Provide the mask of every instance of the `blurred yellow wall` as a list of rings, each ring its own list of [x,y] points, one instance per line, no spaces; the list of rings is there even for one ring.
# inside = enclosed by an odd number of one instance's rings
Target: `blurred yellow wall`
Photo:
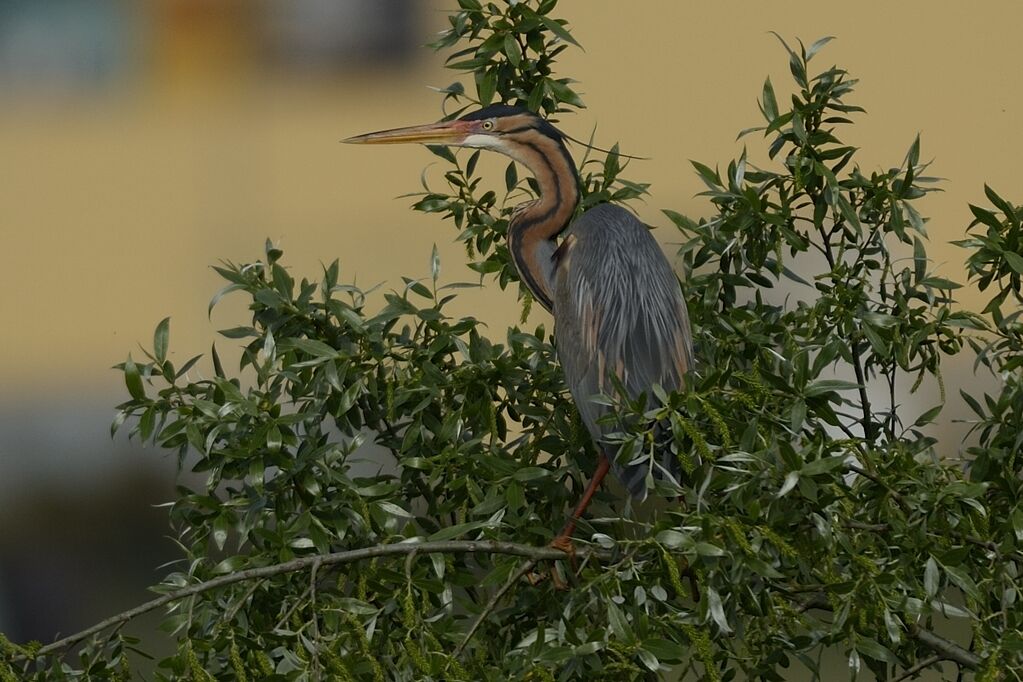
[[[395,196],[419,190],[420,169],[434,158],[421,148],[370,149],[338,145],[339,138],[374,129],[437,119],[439,98],[425,87],[452,82],[439,56],[424,48],[416,68],[348,72],[325,80],[262,76],[231,41],[231,25],[221,23],[156,51],[133,85],[95,96],[10,100],[0,107],[0,226],[4,251],[0,291],[0,385],[5,396],[28,396],[48,389],[117,391],[118,376],[108,368],[149,338],[161,317],[172,315],[172,351],[179,360],[208,349],[217,329],[242,323],[244,310],[228,305],[206,318],[206,303],[220,283],[209,267],[220,259],[258,258],[264,237],[280,242],[295,273],[317,275],[320,262],[340,257],[344,273],[367,285],[427,273],[431,244],[441,246],[445,279],[469,279],[450,224],[406,210],[410,200]],[[598,145],[620,141],[625,151],[654,158],[631,166],[628,177],[654,183],[641,217],[664,227],[659,208],[670,207],[698,217],[710,211],[687,159],[722,164],[741,150],[736,131],[761,122],[755,100],[768,74],[782,97],[789,83],[785,55],[770,30],[809,41],[830,33],[839,37],[819,57],[821,67],[837,62],[862,80],[853,101],[868,108],[846,140],[863,148],[859,162],[868,168],[898,164],[917,131],[922,134],[924,158],[934,158],[933,174],[947,178],[943,192],[925,200],[935,256],[946,274],[963,280],[960,251],[945,245],[969,223],[968,202],[980,202],[985,180],[1006,196],[1023,202],[1017,161],[1023,156],[1023,43],[1017,38],[1023,7],[1019,2],[953,3],[774,3],[563,0],[558,14],[569,19],[586,52],[568,51],[559,72],[578,79],[588,110],[562,120],[568,133],[585,139],[595,125]],[[465,293],[456,312],[473,312],[499,326],[516,318],[514,295],[491,287],[486,293]],[[443,25],[446,2],[432,2],[423,15],[422,42]]]

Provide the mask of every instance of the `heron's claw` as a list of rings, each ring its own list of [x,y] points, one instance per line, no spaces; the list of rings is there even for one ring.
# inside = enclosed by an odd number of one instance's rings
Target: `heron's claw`
[[[570,535],[563,535],[556,536],[549,544],[550,547],[565,552],[569,557],[570,561],[575,562],[575,549],[573,541]]]
[[[573,573],[577,570],[576,556],[574,544],[570,535],[562,534],[553,539],[549,545],[550,547],[561,551],[568,555],[568,559]],[[551,566],[551,579],[555,589],[562,590],[566,590],[570,587],[562,578],[558,571],[556,566]]]

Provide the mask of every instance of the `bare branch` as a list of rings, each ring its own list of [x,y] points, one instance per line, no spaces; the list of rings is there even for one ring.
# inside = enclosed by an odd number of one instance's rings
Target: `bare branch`
[[[400,555],[440,553],[449,554],[482,553],[511,555],[525,557],[533,562],[565,559],[569,556],[563,551],[548,547],[538,547],[516,543],[485,540],[487,541],[458,541],[406,542],[380,545],[353,550],[305,557],[273,565],[242,570],[179,589],[108,618],[88,628],[46,645],[31,653],[33,658],[49,655],[67,648],[106,629],[123,623],[176,601],[235,583],[309,569],[313,567],[341,565],[375,557]],[[577,552],[583,556],[591,556],[605,560],[611,558],[611,553],[596,549],[584,549]],[[16,656],[11,660],[26,660],[31,657],[27,655]]]
[[[532,559],[528,559],[510,576],[508,580],[492,597],[477,617],[463,639],[454,651],[454,657],[458,658],[464,650],[468,643],[485,620],[496,607],[499,602],[512,586],[516,583],[529,571],[535,566],[536,560]]]
[[[909,633],[921,643],[945,658],[972,670],[980,669],[981,658],[956,643],[942,637],[929,630],[910,624]]]
[[[924,670],[944,660],[944,655],[936,654],[919,662],[906,670],[900,675],[892,680],[892,682],[903,682],[916,676]]]
[[[918,642],[938,654],[940,659],[952,661],[967,669],[976,670],[980,668],[982,662],[980,658],[958,644],[944,638],[929,630],[920,627],[914,624],[908,624],[908,631]],[[803,613],[812,609],[827,611],[833,611],[825,593],[821,592],[801,601],[794,598],[794,594],[789,596],[795,603],[798,612]]]

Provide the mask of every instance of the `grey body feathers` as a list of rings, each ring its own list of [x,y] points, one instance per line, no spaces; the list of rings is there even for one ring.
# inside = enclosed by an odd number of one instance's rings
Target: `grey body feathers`
[[[567,381],[587,429],[611,461],[614,473],[634,496],[645,497],[647,472],[652,470],[655,477],[667,474],[679,481],[680,463],[667,449],[655,456],[659,467],[648,461],[631,465],[615,462],[615,448],[604,443],[603,435],[616,429],[614,424],[597,423],[609,408],[591,400],[596,394],[614,395],[611,373],[617,376],[631,398],[650,391],[655,382],[669,392],[682,386],[685,374],[693,365],[691,334],[686,308],[675,274],[655,239],[637,218],[618,205],[602,204],[587,211],[564,235],[568,248],[560,250],[553,275],[555,329],[559,358]]]

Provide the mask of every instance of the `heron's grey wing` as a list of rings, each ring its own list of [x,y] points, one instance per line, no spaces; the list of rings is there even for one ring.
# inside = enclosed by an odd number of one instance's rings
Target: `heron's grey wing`
[[[680,388],[693,363],[691,335],[685,303],[672,268],[652,235],[632,214],[619,207],[604,204],[591,209],[574,224],[559,253],[554,288],[554,308],[558,353],[569,387],[586,426],[598,444],[604,434],[616,427],[597,423],[608,408],[592,400],[597,394],[614,395],[611,375],[617,376],[631,399],[650,391],[655,382],[668,391]],[[643,496],[649,463],[627,466],[615,462],[614,471],[633,495]],[[678,481],[679,463],[668,451],[658,458],[660,465]],[[607,454],[614,461],[614,452]]]

